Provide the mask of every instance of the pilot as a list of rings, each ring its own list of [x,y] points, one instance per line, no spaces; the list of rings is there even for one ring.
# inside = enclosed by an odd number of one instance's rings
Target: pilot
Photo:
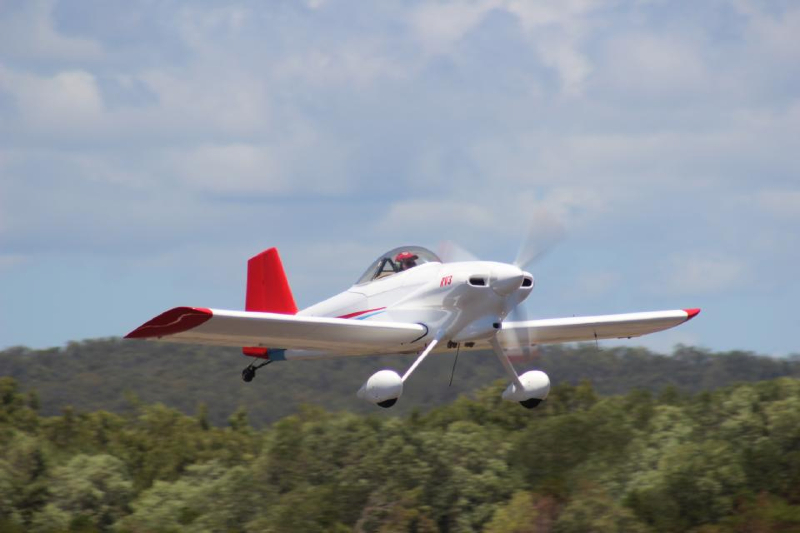
[[[395,263],[399,265],[401,271],[405,271],[417,266],[417,262],[418,256],[408,251],[404,251],[399,253],[395,256]]]

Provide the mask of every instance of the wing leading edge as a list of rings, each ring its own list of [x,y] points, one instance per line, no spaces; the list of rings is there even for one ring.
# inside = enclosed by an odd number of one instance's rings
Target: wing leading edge
[[[274,347],[344,353],[384,352],[402,348],[427,336],[428,330],[423,324],[358,321],[341,318],[314,317],[261,312],[236,311],[187,307],[176,307],[157,316],[124,337],[173,342],[228,346]],[[678,310],[534,320],[515,322],[503,321],[500,336],[501,343],[507,346],[517,344],[520,338],[528,338],[531,345],[636,337],[672,328],[689,320],[699,313],[699,309]]]
[[[357,352],[398,348],[421,339],[429,330],[421,324],[386,322],[377,323],[336,318],[314,317],[261,312],[237,311],[184,307],[177,307],[159,315],[128,334],[125,338],[136,338],[176,342],[229,346],[277,347],[289,349],[324,350],[347,352]]]
[[[700,309],[675,310],[594,316],[535,320],[519,322],[502,322],[501,341],[505,344],[513,344],[516,339],[527,336],[530,340],[530,344],[551,344],[568,342],[591,341],[597,339],[632,338],[672,328],[689,320],[699,313]]]

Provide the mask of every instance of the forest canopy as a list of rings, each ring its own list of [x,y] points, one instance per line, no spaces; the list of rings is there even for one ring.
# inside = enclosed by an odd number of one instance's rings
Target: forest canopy
[[[245,405],[252,423],[259,427],[296,412],[301,404],[317,405],[333,411],[342,410],[366,414],[375,412],[374,406],[357,399],[354,393],[373,372],[388,367],[402,372],[413,362],[411,356],[361,357],[331,360],[278,362],[260,370],[253,383],[242,383],[239,371],[250,361],[237,349],[106,339],[71,343],[64,347],[45,350],[11,348],[0,352],[0,375],[14,377],[24,390],[35,390],[39,396],[42,414],[55,415],[68,405],[79,411],[106,410],[124,414],[139,402],[149,404],[159,402],[191,415],[204,403],[211,423],[223,426],[231,412]],[[554,384],[565,383],[576,384],[588,378],[599,394],[623,394],[638,388],[657,393],[668,385],[685,392],[709,390],[739,382],[772,379],[785,376],[800,377],[800,358],[776,359],[741,351],[715,352],[680,345],[669,355],[661,355],[642,348],[612,347],[592,344],[541,347],[533,360],[518,367],[545,370]],[[448,386],[455,353],[436,354],[428,358],[408,382],[402,399],[387,413],[395,416],[446,404],[506,377],[494,355],[487,352],[461,352],[452,384]]]
[[[41,416],[35,394],[21,392],[13,378],[0,378],[0,531],[53,531],[249,531],[302,532],[330,531],[555,532],[682,532],[797,531],[800,527],[800,380],[788,378],[740,385],[690,395],[668,386],[657,396],[643,390],[601,398],[589,383],[556,385],[548,401],[532,412],[499,400],[501,385],[490,386],[445,406],[401,417],[367,416],[307,406],[259,431],[250,426],[246,410],[234,411],[225,427],[211,426],[204,408],[191,417],[160,404],[141,405],[123,415],[101,411]]]
[[[491,354],[461,353],[452,388],[447,386],[453,360],[448,354],[430,359],[414,377],[397,407],[386,411],[356,400],[353,392],[375,369],[407,367],[408,356],[272,364],[251,384],[242,384],[238,372],[247,361],[235,350],[129,342],[110,339],[74,343],[53,351],[13,348],[0,352],[0,460],[0,531],[83,532],[263,531],[456,532],[690,532],[800,531],[800,359],[773,359],[744,352],[713,352],[680,346],[668,357],[641,349],[582,345],[545,348],[524,366],[545,369],[555,384],[548,400],[532,411],[501,401],[502,371]]]

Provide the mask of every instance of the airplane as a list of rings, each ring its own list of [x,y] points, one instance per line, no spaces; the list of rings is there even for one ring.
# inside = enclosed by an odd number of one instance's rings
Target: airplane
[[[302,310],[298,310],[277,249],[270,248],[248,260],[245,311],[176,306],[130,332],[125,338],[242,347],[244,354],[255,359],[241,372],[244,382],[253,381],[257,370],[275,361],[329,358],[384,354],[418,354],[415,360],[402,375],[391,369],[380,370],[368,378],[356,395],[383,408],[392,407],[403,394],[403,385],[430,353],[466,350],[491,350],[501,363],[511,382],[502,394],[503,400],[519,402],[525,408],[534,408],[547,398],[551,382],[545,371],[531,370],[518,375],[509,354],[528,350],[535,345],[636,337],[675,327],[695,317],[701,310],[695,308],[663,311],[531,320],[513,320],[522,302],[528,298],[535,286],[533,275],[524,269],[530,260],[516,260],[514,264],[475,260],[447,262],[425,247],[401,246],[380,255],[350,289]]]

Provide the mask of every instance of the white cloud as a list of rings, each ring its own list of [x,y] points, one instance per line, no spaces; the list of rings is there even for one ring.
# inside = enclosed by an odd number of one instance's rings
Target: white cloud
[[[723,13],[730,5],[688,6],[688,17],[664,3],[570,0],[466,0],[461,2],[374,4],[343,2],[217,4],[129,2],[124,17],[99,8],[89,22],[73,4],[23,0],[0,10],[0,140],[6,148],[0,162],[0,236],[5,251],[96,254],[142,261],[170,250],[196,250],[194,258],[216,248],[248,250],[248,241],[280,241],[301,258],[293,275],[321,289],[352,279],[382,248],[409,241],[430,245],[444,238],[457,239],[480,256],[512,259],[531,212],[544,206],[566,222],[581,248],[566,268],[584,292],[613,290],[613,250],[625,245],[645,250],[622,269],[631,300],[697,291],[718,298],[747,281],[754,292],[769,278],[778,286],[792,283],[798,213],[800,102],[797,98],[798,8],[741,1],[740,15]],[[339,248],[360,257],[339,274],[315,264]],[[659,287],[648,287],[639,273],[655,273]],[[660,272],[655,257],[673,257]]]
[[[593,11],[599,10],[615,3],[604,0],[566,0],[559,2],[550,2],[546,0],[527,1],[523,0],[512,0],[507,3],[509,10],[519,16],[525,26],[530,29],[553,25],[566,24]]]
[[[380,53],[381,43],[369,40],[363,42],[349,43],[322,50],[317,49],[291,54],[277,61],[271,70],[270,77],[283,83],[299,83],[307,90],[309,83],[314,87],[325,87],[330,88],[339,86],[354,87],[360,90],[379,80],[400,81],[408,77],[407,66],[392,60],[386,55]]]
[[[204,144],[186,149],[178,148],[169,150],[165,157],[165,172],[176,175],[189,189],[206,194],[258,195],[281,194],[285,193],[310,195],[339,196],[352,192],[358,181],[349,171],[351,148],[347,143],[326,136],[316,129],[307,125],[293,124],[282,139],[257,143]]]
[[[170,157],[173,167],[181,178],[193,188],[213,193],[229,193],[233,192],[268,193],[282,192],[288,188],[288,177],[279,172],[279,167],[268,147],[243,144],[220,145],[207,145],[175,153]]]
[[[573,287],[568,296],[577,299],[593,299],[609,295],[614,289],[618,287],[622,279],[618,272],[587,272],[581,274],[575,279]]]
[[[554,67],[558,71],[561,78],[564,93],[569,96],[576,96],[582,94],[584,82],[593,70],[591,63],[585,55],[579,52],[574,44],[568,41],[542,44],[538,48],[547,65]]]
[[[584,42],[590,30],[592,15],[615,3],[604,1],[568,0],[559,2],[511,0],[508,4],[508,10],[518,16],[522,25],[526,29],[534,47],[545,63],[557,71],[561,80],[563,91],[567,96],[579,96],[583,90],[584,82],[594,69],[584,49]]]
[[[322,8],[328,3],[327,0],[307,0],[306,5],[312,10],[317,10]]]
[[[397,202],[393,203],[379,224],[379,229],[390,235],[399,231],[430,234],[434,240],[438,240],[445,236],[466,231],[477,231],[481,232],[496,229],[498,221],[489,205],[451,199],[417,199]]]
[[[781,217],[792,218],[796,218],[800,217],[800,190],[791,189],[789,190],[768,190],[760,191],[756,197],[756,204],[765,213]]]
[[[658,286],[652,288],[659,292],[679,294],[704,294],[728,291],[741,290],[749,275],[749,267],[742,259],[721,255],[711,255],[705,252],[675,254],[662,269]]]
[[[34,143],[41,144],[79,141],[107,143],[112,139],[123,142],[132,139],[151,142],[168,137],[174,142],[189,138],[251,135],[266,130],[273,119],[263,89],[263,81],[250,77],[248,73],[235,72],[209,84],[210,71],[206,69],[184,72],[166,71],[150,71],[118,77],[123,84],[139,83],[153,93],[154,102],[144,105],[119,106],[111,110],[106,104],[96,76],[85,70],[66,70],[50,76],[24,73],[0,66],[0,94],[5,92],[14,99],[17,117],[10,116],[4,128],[13,126],[16,133],[22,132]]]
[[[745,16],[748,23],[747,35],[753,45],[766,51],[773,56],[777,55],[784,60],[797,60],[800,56],[800,49],[797,45],[797,37],[800,33],[800,9],[794,4],[788,3],[783,11],[778,14],[769,12],[769,4],[755,0],[735,0],[732,4],[740,13]]]
[[[0,10],[0,56],[31,60],[43,60],[93,61],[104,57],[104,52],[100,43],[88,38],[62,35],[54,26],[53,10],[57,0],[28,0],[17,3],[22,7],[17,10],[11,9],[4,13],[1,5]]]
[[[321,242],[313,246],[291,246],[281,250],[282,258],[294,293],[303,297],[305,305],[310,305],[346,289],[355,283],[376,257],[395,245],[385,243],[377,245],[352,241],[348,237],[336,242]]]
[[[695,98],[720,89],[711,83],[700,49],[708,49],[704,44],[691,42],[681,36],[631,33],[617,36],[609,41],[603,48],[603,67],[598,76],[597,83],[613,87],[615,92],[638,100],[644,98],[649,100],[653,98],[675,100],[690,95]]]
[[[454,54],[458,42],[463,39],[494,10],[501,10],[515,16],[526,33],[532,50],[536,52],[544,64],[557,72],[561,81],[563,93],[568,96],[577,96],[581,94],[585,80],[592,71],[592,65],[586,54],[581,50],[592,13],[606,7],[608,2],[592,2],[584,0],[567,0],[559,2],[503,0],[468,0],[442,3],[426,3],[414,11],[410,22],[428,54]]]
[[[462,38],[482,20],[488,12],[501,6],[502,2],[495,0],[479,0],[473,1],[434,3],[424,3],[413,11],[410,20],[412,27],[428,53],[438,54],[450,52],[453,45]]]
[[[593,197],[578,190],[558,189],[552,194],[538,196],[528,191],[518,192],[490,181],[480,186],[432,198],[416,198],[392,202],[375,228],[384,242],[405,242],[412,238],[416,242],[430,245],[450,241],[475,256],[481,258],[492,256],[499,260],[513,261],[522,242],[531,242],[531,253],[538,254],[558,244],[571,230],[583,227],[585,223],[597,215],[598,194]]]
[[[165,126],[172,135],[188,136],[200,128],[210,133],[220,133],[226,135],[252,135],[262,131],[274,120],[269,104],[263,78],[241,69],[221,65],[216,69],[211,65],[200,63],[188,68],[150,70],[140,73],[137,78],[155,95],[158,103],[146,110],[133,109],[120,114],[120,118],[144,113],[143,120],[137,121],[139,128],[146,127],[156,128]]]
[[[551,188],[543,197],[540,203],[542,207],[553,212],[562,223],[573,228],[582,228],[590,225],[600,217],[605,216],[612,212],[616,206],[630,200],[629,195],[622,194],[615,191],[604,190],[602,186],[557,186]]]
[[[191,45],[194,49],[213,53],[215,49],[214,44],[208,40],[208,35],[221,35],[227,37],[238,34],[242,31],[244,27],[255,15],[252,11],[239,5],[227,5],[220,7],[197,6],[189,4],[179,8],[175,18],[176,28],[186,44]]]
[[[89,72],[81,70],[63,71],[47,77],[18,73],[0,66],[0,89],[12,95],[17,104],[24,129],[41,129],[51,132],[70,133],[80,129],[96,127],[102,119],[104,110],[103,102],[94,75]]]

